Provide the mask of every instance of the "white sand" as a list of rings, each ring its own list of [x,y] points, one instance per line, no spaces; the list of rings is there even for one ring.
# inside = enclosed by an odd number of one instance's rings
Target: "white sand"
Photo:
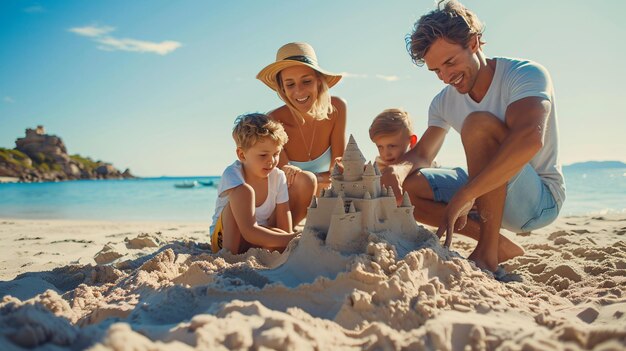
[[[19,178],[15,177],[12,177],[0,176],[0,183],[14,183],[19,181]]]
[[[496,279],[464,259],[475,243],[456,235],[452,246],[458,253],[443,249],[433,235],[426,232],[411,237],[399,238],[373,235],[362,244],[363,254],[343,255],[326,247],[314,232],[305,232],[282,254],[254,249],[243,255],[211,254],[207,245],[207,224],[198,223],[129,223],[57,221],[0,220],[0,297],[0,350],[18,350],[38,346],[42,349],[145,350],[237,349],[345,349],[536,350],[585,349],[624,350],[626,346],[626,214],[598,217],[567,217],[545,229],[525,235],[508,234],[525,248],[526,254],[503,265],[507,272]]]

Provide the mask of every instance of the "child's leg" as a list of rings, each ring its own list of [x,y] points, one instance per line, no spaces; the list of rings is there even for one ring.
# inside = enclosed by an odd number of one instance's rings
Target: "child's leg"
[[[268,219],[268,223],[264,227],[279,231],[284,232],[283,230],[277,227],[276,212],[276,208],[272,213]],[[282,253],[286,247],[285,246],[281,246],[275,247],[276,246],[263,245],[262,248],[267,249],[271,251],[278,251]],[[260,247],[258,246],[252,246],[252,245],[249,247]]]
[[[221,215],[222,221],[222,248],[225,248],[234,254],[239,254],[242,250],[242,246],[246,246],[243,238],[235,220],[232,210],[229,203],[227,206],[225,206]]]

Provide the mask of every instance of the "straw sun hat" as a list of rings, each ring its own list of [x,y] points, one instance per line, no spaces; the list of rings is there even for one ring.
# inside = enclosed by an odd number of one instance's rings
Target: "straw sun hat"
[[[313,49],[309,44],[301,42],[287,43],[279,49],[276,56],[276,61],[265,67],[257,74],[256,78],[260,80],[273,90],[278,91],[277,75],[280,71],[286,68],[300,65],[309,67],[321,73],[325,78],[329,88],[335,85],[342,77],[341,75],[328,72],[319,67],[316,55]]]

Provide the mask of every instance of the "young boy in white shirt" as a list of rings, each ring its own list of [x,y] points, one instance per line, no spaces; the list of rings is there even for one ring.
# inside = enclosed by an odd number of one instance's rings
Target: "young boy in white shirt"
[[[246,252],[250,247],[259,247],[271,250],[283,250],[296,235],[292,230],[292,223],[286,179],[284,172],[276,167],[278,163],[280,153],[288,138],[281,124],[271,120],[264,114],[256,113],[238,116],[232,135],[237,146],[236,151],[238,160],[226,168],[220,182],[213,223],[210,230],[212,251],[217,252],[224,248],[235,254]]]

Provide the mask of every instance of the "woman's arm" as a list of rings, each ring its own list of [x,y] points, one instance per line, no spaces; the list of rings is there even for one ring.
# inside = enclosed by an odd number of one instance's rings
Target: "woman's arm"
[[[335,164],[335,160],[342,157],[346,144],[345,136],[346,126],[347,106],[345,100],[338,97],[331,97],[331,102],[335,110],[330,117],[332,121],[332,128],[330,137],[331,159],[331,163],[328,171],[316,173],[315,174],[317,178],[318,185],[318,189],[327,187],[330,182],[330,174]]]
[[[286,154],[284,147],[283,148],[280,153],[279,157],[279,161],[277,166],[278,168],[282,168],[283,166],[288,164],[289,160]]]
[[[283,147],[279,156],[279,161],[277,167],[278,168],[284,171],[287,178],[287,184],[289,188],[295,180],[296,175],[301,172],[301,169],[295,166],[289,164],[289,159],[287,155],[285,147]],[[273,120],[279,123],[283,124],[283,122],[279,116],[281,112],[281,107],[268,113],[268,116]]]
[[[267,113],[267,116],[272,120],[277,122],[281,124],[283,124],[283,122],[280,117],[280,112],[281,108],[277,108]],[[282,169],[284,165],[288,164],[289,160],[284,147],[283,147],[279,156],[279,161],[277,167]]]
[[[338,157],[342,157],[346,146],[346,136],[345,138],[347,115],[347,106],[346,101],[338,97],[331,97],[331,102],[336,110],[332,115],[333,125],[330,138],[331,156],[332,161],[328,172],[332,171],[334,164],[334,160]]]

